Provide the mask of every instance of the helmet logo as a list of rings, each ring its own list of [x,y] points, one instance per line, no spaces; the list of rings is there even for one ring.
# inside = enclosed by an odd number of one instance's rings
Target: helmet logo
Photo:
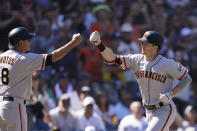
[[[143,37],[145,38],[151,33],[147,32],[145,33],[144,33]]]

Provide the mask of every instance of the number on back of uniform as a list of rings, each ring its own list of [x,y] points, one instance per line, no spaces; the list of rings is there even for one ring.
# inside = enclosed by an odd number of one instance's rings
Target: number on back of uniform
[[[9,72],[8,68],[3,68],[1,74],[2,77],[1,78],[2,82],[4,85],[8,85],[9,83]]]

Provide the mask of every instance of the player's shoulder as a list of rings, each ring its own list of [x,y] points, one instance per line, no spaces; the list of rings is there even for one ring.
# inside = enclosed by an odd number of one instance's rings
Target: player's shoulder
[[[183,67],[183,65],[179,62],[173,59],[169,58],[163,57],[161,61],[162,68],[166,70],[175,69],[175,68],[178,69]]]
[[[15,54],[17,53],[13,50],[8,50],[0,54],[0,56],[9,55]]]
[[[25,53],[21,54],[21,56],[27,59],[35,59],[39,57],[43,57],[44,54],[31,53],[29,52],[27,53]]]
[[[6,56],[7,58],[7,56],[11,58],[16,59],[20,56],[20,52],[19,52],[12,50],[8,50],[0,54],[0,57],[2,57]]]
[[[24,56],[30,56],[37,55],[41,55],[39,54],[29,52],[27,53],[23,53]]]
[[[131,121],[135,118],[133,114],[128,114],[130,115],[125,115],[127,116],[123,117],[122,121],[126,122],[126,123]]]
[[[177,62],[173,59],[165,57],[160,55],[161,57],[161,62],[163,62],[163,63],[168,65],[174,63],[175,63]]]

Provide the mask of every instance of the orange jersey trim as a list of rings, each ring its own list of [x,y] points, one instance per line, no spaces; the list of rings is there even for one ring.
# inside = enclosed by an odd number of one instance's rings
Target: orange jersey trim
[[[19,104],[19,111],[20,121],[21,131],[23,131],[23,126],[22,117],[21,108],[21,104]]]
[[[42,63],[41,70],[44,70],[46,58],[47,54],[44,54]]]
[[[172,113],[172,108],[171,104],[169,104],[170,108],[170,112],[164,125],[161,130],[162,131],[163,131],[170,117]]]
[[[127,67],[125,57],[123,55],[123,60],[125,67],[126,69]]]
[[[184,73],[178,80],[182,80],[182,79],[186,74],[188,72],[187,68]]]

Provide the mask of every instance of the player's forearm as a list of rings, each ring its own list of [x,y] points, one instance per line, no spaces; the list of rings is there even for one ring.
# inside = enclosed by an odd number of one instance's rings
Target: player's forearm
[[[116,54],[114,54],[112,50],[106,47],[101,43],[102,44],[100,44],[97,46],[102,56],[106,61],[110,62],[115,60],[116,58]]]
[[[177,85],[176,85],[174,89],[172,89],[172,94],[175,96],[180,92],[186,87],[189,86],[189,85],[192,81],[191,77],[190,77],[188,73],[182,80],[181,79]]]
[[[105,47],[106,46],[102,44],[101,41],[100,36],[98,32],[99,31],[94,31],[90,36],[90,41],[93,45],[97,46],[102,56],[107,62],[111,62],[115,60],[116,58],[116,54],[113,53],[110,49]]]
[[[77,40],[72,40],[63,46],[59,48],[52,52],[52,61],[53,63],[61,59],[62,58],[67,54],[75,47],[79,44],[79,41]]]

